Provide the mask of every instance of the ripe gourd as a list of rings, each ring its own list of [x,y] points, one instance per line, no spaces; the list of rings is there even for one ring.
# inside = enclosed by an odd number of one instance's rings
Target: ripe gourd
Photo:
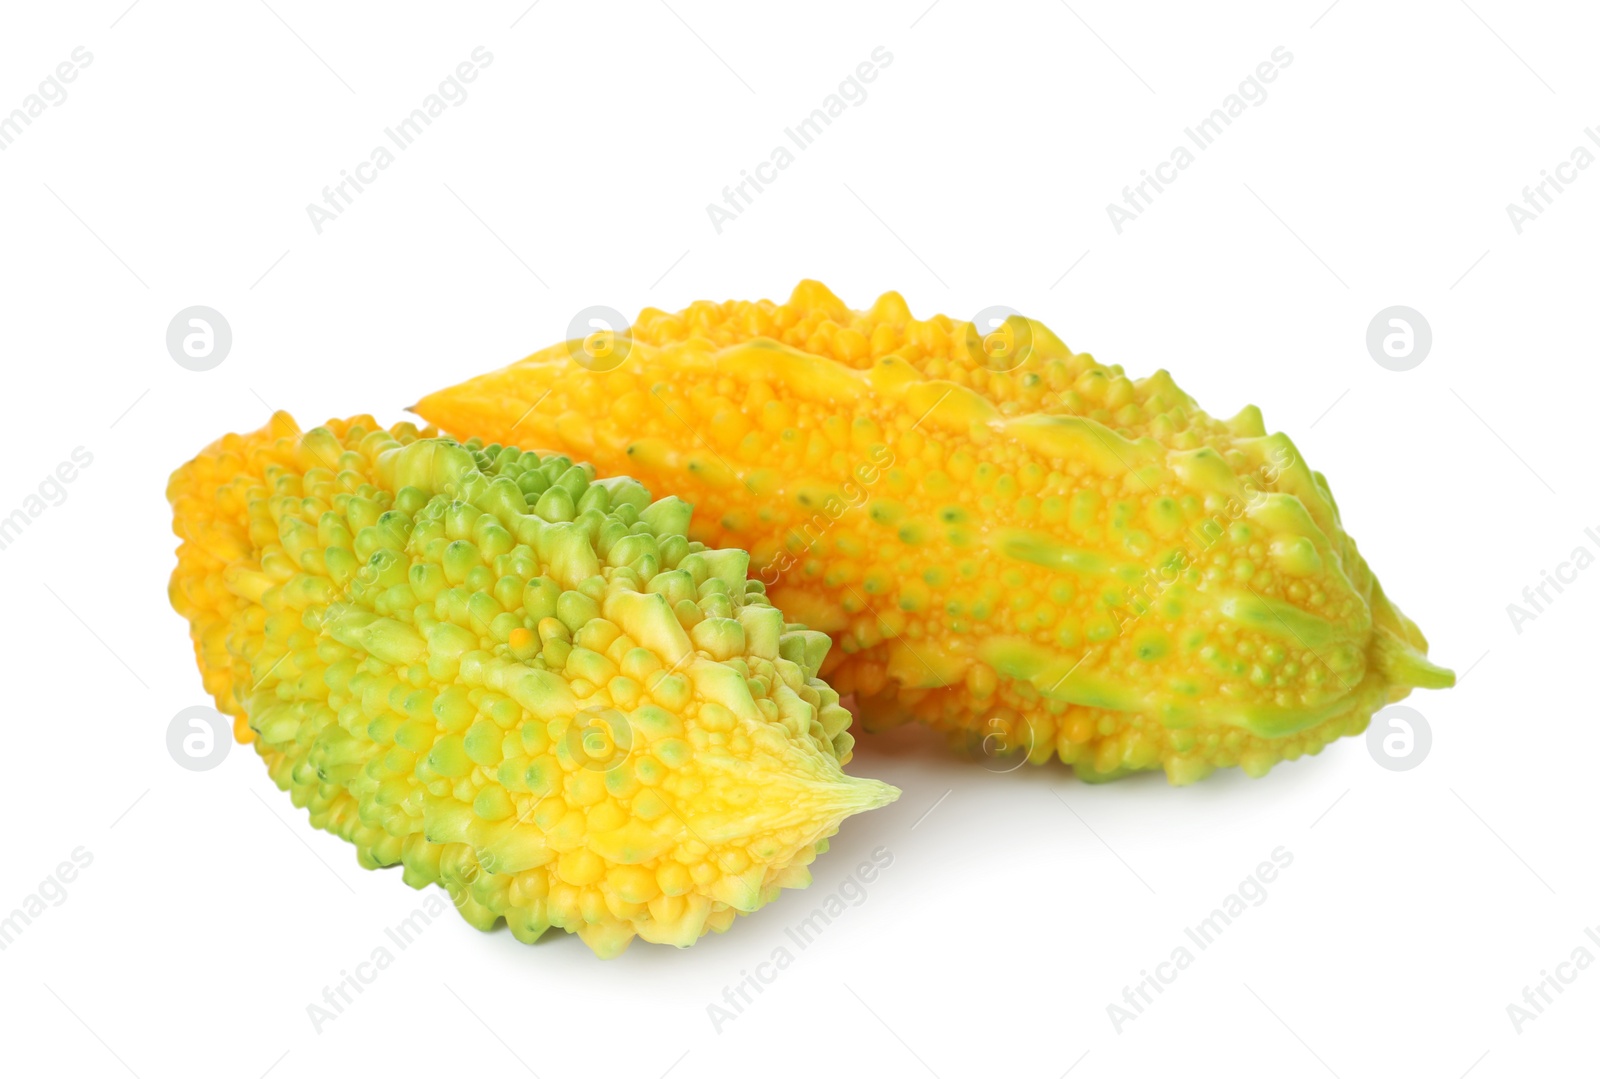
[[[1057,756],[1092,781],[1162,767],[1173,783],[1189,783],[1222,765],[1256,774],[1364,729],[1372,712],[1417,688],[1450,686],[1453,674],[1427,661],[1424,635],[1387,597],[1342,525],[1330,488],[1285,434],[1268,434],[1253,405],[1224,421],[1207,416],[1164,370],[1139,380],[1069,348],[1040,323],[1014,315],[993,332],[941,316],[917,321],[897,293],[884,294],[868,311],[853,311],[817,282],[802,282],[788,302],[699,302],[676,314],[646,309],[626,333],[563,343],[425,398],[413,410],[452,433],[550,448],[609,470],[624,471],[696,505],[695,539],[747,548],[772,601],[792,617],[835,638],[822,675],[856,702],[868,726],[918,719],[969,745],[1022,751],[1035,763]]]
[[[829,638],[787,622],[748,576],[745,552],[709,549],[685,536],[691,508],[673,496],[655,500],[633,479],[603,479],[564,458],[429,437],[407,423],[386,430],[365,415],[305,432],[280,412],[260,432],[224,437],[172,474],[167,491],[180,544],[169,597],[188,622],[205,687],[313,824],[351,841],[366,868],[402,864],[409,885],[442,884],[467,922],[487,930],[503,918],[518,939],[531,942],[553,927],[578,934],[600,956],[615,956],[635,937],[682,946],[810,880],[807,867],[847,815],[892,801],[896,789],[840,771],[850,754],[849,714],[816,674]]]

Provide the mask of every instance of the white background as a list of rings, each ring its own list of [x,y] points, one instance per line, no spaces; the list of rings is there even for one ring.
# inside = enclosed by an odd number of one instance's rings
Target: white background
[[[117,1],[7,7],[0,19],[0,111],[14,108],[78,45],[94,56],[68,91],[0,154],[0,288],[9,433],[0,469],[0,516],[16,508],[79,445],[94,461],[0,558],[6,691],[0,914],[21,903],[78,846],[94,861],[0,957],[1,1059],[8,1074],[280,1077],[372,1073],[579,1076],[998,1075],[1503,1076],[1592,1074],[1600,970],[1589,969],[1519,1034],[1506,1008],[1600,927],[1593,680],[1600,569],[1588,569],[1519,633],[1506,608],[1600,529],[1594,474],[1596,234],[1600,168],[1589,169],[1518,235],[1504,208],[1600,126],[1592,9],[1506,0],[1118,5],[1104,0],[772,5],[650,0],[444,5]],[[606,964],[571,937],[531,947],[441,920],[319,1034],[305,1011],[421,900],[392,873],[363,873],[340,840],[311,830],[247,749],[201,774],[174,765],[164,735],[177,710],[205,702],[183,624],[164,598],[175,542],[163,493],[169,471],[224,431],[255,429],[279,406],[307,424],[367,410],[392,423],[417,396],[561,339],[584,306],[677,308],[696,298],[784,298],[800,277],[820,277],[857,308],[892,287],[922,316],[1010,304],[1134,376],[1165,367],[1214,415],[1254,401],[1331,481],[1345,520],[1386,587],[1463,679],[1455,690],[1412,696],[1433,730],[1432,753],[1412,772],[1387,771],[1353,738],[1253,782],[1236,773],[1173,790],[1158,776],[1087,788],[1058,765],[998,775],[909,730],[863,742],[850,769],[903,787],[898,804],[848,821],[812,885],[684,952],[644,944]],[[454,107],[319,236],[305,211],[480,44],[495,58]],[[1280,45],[1294,60],[1247,113],[1119,236],[1105,210]],[[720,236],[705,211],[880,44],[894,59],[853,106]],[[1294,862],[1226,933],[1119,1034],[1106,1010],[1279,845]],[[741,1016],[716,1030],[707,1010],[879,845],[894,862]],[[164,347],[167,322],[195,303],[217,308],[233,326],[233,351],[214,371],[182,370]],[[1368,321],[1394,303],[1418,308],[1433,326],[1433,351],[1414,371],[1383,370],[1364,346]]]

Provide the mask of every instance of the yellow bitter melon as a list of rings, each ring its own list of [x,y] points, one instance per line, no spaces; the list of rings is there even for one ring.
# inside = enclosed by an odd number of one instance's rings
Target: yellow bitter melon
[[[886,293],[867,311],[852,311],[818,282],[802,282],[788,302],[700,302],[675,315],[647,308],[624,335],[567,342],[423,399],[414,410],[455,434],[518,440],[631,474],[697,505],[695,538],[747,548],[774,604],[837,641],[821,672],[841,694],[853,694],[869,727],[914,717],[968,744],[1020,748],[1036,763],[1056,754],[1089,780],[1160,767],[1178,784],[1234,764],[1253,775],[1364,729],[1373,711],[1419,687],[1447,687],[1454,675],[1427,661],[1424,635],[1386,597],[1341,522],[1325,478],[1308,467],[1287,435],[1267,433],[1253,405],[1224,422],[1205,415],[1164,370],[1137,381],[1066,346],[1041,323],[1013,315],[995,332],[941,316],[917,321],[898,294]]]
[[[534,941],[551,926],[578,934],[598,955],[615,956],[635,937],[683,946],[809,879],[808,865],[847,815],[892,801],[895,788],[840,772],[850,753],[849,714],[815,674],[829,643],[826,635],[788,624],[748,577],[745,552],[707,549],[685,537],[691,508],[674,497],[655,501],[631,478],[594,480],[592,468],[502,447],[429,438],[408,423],[386,430],[364,415],[303,433],[281,412],[260,432],[223,437],[174,473],[167,488],[181,542],[169,596],[188,621],[206,688],[313,823],[353,843],[364,867],[402,864],[409,885],[443,884],[467,922],[489,930],[503,917],[519,940]]]

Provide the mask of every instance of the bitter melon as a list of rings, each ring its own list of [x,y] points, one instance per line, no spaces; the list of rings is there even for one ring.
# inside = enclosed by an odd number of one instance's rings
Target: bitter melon
[[[591,468],[502,446],[431,438],[408,423],[385,430],[367,415],[302,432],[281,412],[260,432],[223,437],[173,474],[167,489],[181,543],[169,597],[188,622],[206,688],[314,825],[352,842],[364,867],[401,864],[409,885],[442,884],[467,922],[487,930],[503,918],[518,939],[533,942],[551,926],[575,933],[600,956],[615,956],[635,937],[683,946],[809,879],[808,865],[847,815],[892,801],[895,788],[841,773],[850,753],[849,714],[815,674],[829,643],[826,635],[789,624],[748,577],[745,552],[709,549],[685,537],[691,507],[673,496],[653,501],[633,479],[595,479]]]
[[[747,548],[771,598],[789,617],[832,634],[838,646],[821,671],[840,694],[852,694],[869,726],[916,718],[967,744],[1025,752],[1035,763],[1057,756],[1091,781],[1159,767],[1177,784],[1235,764],[1253,775],[1364,729],[1373,711],[1419,687],[1447,687],[1454,675],[1427,661],[1424,635],[1386,597],[1346,531],[1324,476],[1311,470],[1286,434],[1268,434],[1253,405],[1224,421],[1207,416],[1164,370],[1138,381],[1067,347],[1040,322],[1013,315],[995,332],[941,316],[917,321],[899,295],[887,292],[868,311],[853,311],[818,282],[802,282],[788,302],[700,302],[675,315],[647,308],[625,333],[567,342],[425,398],[413,409],[448,432],[546,447],[634,476],[696,504],[696,539]]]

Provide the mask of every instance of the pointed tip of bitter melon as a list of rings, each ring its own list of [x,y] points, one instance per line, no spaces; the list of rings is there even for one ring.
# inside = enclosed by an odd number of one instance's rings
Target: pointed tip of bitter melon
[[[1411,688],[1432,689],[1452,688],[1455,684],[1456,676],[1453,670],[1434,663],[1428,657],[1428,643],[1420,628],[1389,599],[1380,584],[1373,580],[1371,601],[1373,632],[1372,664],[1391,685],[1391,701],[1404,697]]]
[[[1398,691],[1402,697],[1410,688],[1441,689],[1454,687],[1456,680],[1455,671],[1431,662],[1425,652],[1381,626],[1376,632],[1374,643],[1374,664],[1377,670],[1390,684],[1392,693]]]
[[[952,743],[1012,744],[1026,730],[1030,762],[1057,757],[1094,781],[1159,768],[1176,784],[1231,766],[1256,776],[1364,729],[1373,711],[1411,688],[1449,685],[1451,674],[1427,660],[1423,635],[1389,604],[1345,528],[1328,482],[1286,434],[1268,434],[1260,409],[1248,405],[1226,419],[1206,414],[1165,369],[1141,379],[1071,348],[1037,321],[1012,315],[1000,330],[940,315],[917,319],[899,295],[886,292],[866,310],[853,310],[818,281],[800,281],[787,301],[698,302],[677,313],[647,309],[633,322],[627,363],[597,376],[556,347],[423,400],[419,413],[455,433],[505,439],[516,432],[694,503],[698,540],[744,548],[784,614],[834,638],[821,668],[837,691],[853,695],[869,728],[911,718],[954,735]]]
[[[837,778],[828,783],[826,789],[816,792],[816,804],[826,808],[829,813],[837,815],[839,822],[854,814],[884,807],[896,801],[903,792],[898,788],[883,781],[865,777],[855,777],[840,773]]]
[[[601,957],[617,955],[635,938],[684,946],[810,879],[806,868],[848,816],[892,802],[895,788],[842,773],[851,745],[848,713],[817,673],[830,641],[787,621],[749,576],[749,554],[689,540],[690,506],[673,496],[655,500],[630,478],[595,479],[592,467],[499,445],[428,437],[408,423],[385,430],[366,416],[303,431],[282,413],[255,434],[225,436],[174,473],[167,489],[181,543],[169,595],[190,626],[205,685],[255,745],[275,781],[322,827],[354,844],[363,867],[403,864],[407,885],[441,884],[470,925],[488,930],[504,919],[518,940],[531,942],[553,928],[576,934]]]

